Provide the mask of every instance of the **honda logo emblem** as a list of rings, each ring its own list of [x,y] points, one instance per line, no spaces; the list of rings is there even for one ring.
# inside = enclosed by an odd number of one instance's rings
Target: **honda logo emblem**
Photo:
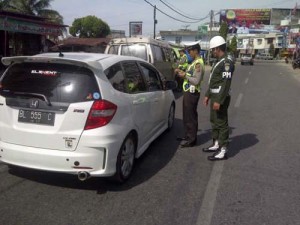
[[[39,101],[37,100],[31,100],[30,107],[31,108],[38,108],[39,104]]]

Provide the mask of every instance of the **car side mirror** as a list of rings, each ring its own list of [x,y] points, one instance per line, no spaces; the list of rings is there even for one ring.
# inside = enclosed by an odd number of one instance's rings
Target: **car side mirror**
[[[174,81],[168,80],[164,82],[165,91],[166,90],[173,90],[177,88],[178,84],[176,81]]]

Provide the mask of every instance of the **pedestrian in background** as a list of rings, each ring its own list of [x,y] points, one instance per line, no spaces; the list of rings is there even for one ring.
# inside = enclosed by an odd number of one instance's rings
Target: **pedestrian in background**
[[[230,102],[230,91],[231,81],[233,74],[235,68],[234,63],[231,58],[226,55],[226,42],[222,36],[216,36],[211,39],[210,44],[210,48],[213,55],[217,58],[217,62],[213,65],[210,76],[208,88],[203,102],[206,107],[210,100],[210,119],[212,127],[212,134],[213,144],[209,147],[203,149],[204,152],[214,152],[213,156],[208,156],[208,159],[213,161],[227,159],[228,146],[229,140],[228,110]]]
[[[186,71],[178,69],[176,71],[178,75],[183,81],[183,113],[184,137],[177,137],[177,140],[181,140],[180,147],[191,147],[195,145],[197,141],[198,121],[198,115],[197,110],[198,102],[200,97],[200,93],[201,81],[203,80],[204,72],[205,72],[204,63],[199,53],[201,48],[198,42],[186,47],[188,52],[193,59],[192,63],[188,67]]]
[[[180,57],[179,59],[177,68],[175,70],[175,78],[178,84],[177,89],[177,91],[182,92],[183,79],[182,78],[178,76],[178,71],[186,71],[186,70],[188,66],[188,58],[185,52],[185,49],[180,49],[179,51]],[[177,69],[179,70],[176,70]]]

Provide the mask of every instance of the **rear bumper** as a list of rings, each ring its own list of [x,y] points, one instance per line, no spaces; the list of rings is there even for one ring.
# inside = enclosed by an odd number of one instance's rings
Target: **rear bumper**
[[[63,151],[29,147],[11,144],[0,141],[0,161],[4,162],[4,163],[27,168],[47,171],[64,173],[76,175],[82,171],[88,172],[92,176],[98,177],[105,176],[111,176],[115,174],[116,162],[118,151],[112,149],[119,149],[118,143],[113,143],[107,144],[101,147],[94,147],[78,146],[76,151]]]

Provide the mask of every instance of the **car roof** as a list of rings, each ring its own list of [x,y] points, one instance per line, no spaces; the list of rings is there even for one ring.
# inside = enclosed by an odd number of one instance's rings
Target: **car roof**
[[[46,53],[35,55],[36,57],[40,57],[40,56],[44,57],[55,58],[61,58],[65,59],[76,60],[84,62],[98,61],[113,60],[111,61],[130,60],[140,60],[140,58],[135,57],[131,56],[127,56],[111,54],[96,53],[76,52],[65,52],[67,53],[63,53],[62,52],[63,56],[59,56],[59,53]]]
[[[171,48],[170,44],[169,43],[164,41],[158,40],[148,37],[138,36],[140,37],[133,37],[119,38],[115,38],[110,41],[109,45],[118,45],[122,44],[126,45],[131,44],[136,44],[140,43],[149,44],[153,44],[165,47],[167,47]]]
[[[5,57],[1,58],[3,65],[9,65],[12,63],[16,62],[33,61],[37,61],[41,60],[42,61],[46,59],[55,62],[68,62],[82,64],[87,64],[95,69],[99,69],[100,64],[104,69],[116,63],[116,62],[130,60],[141,61],[147,63],[146,61],[137,57],[131,56],[116,55],[110,54],[96,53],[74,52],[68,52],[64,53],[45,53],[39,54],[32,56],[27,56]]]

